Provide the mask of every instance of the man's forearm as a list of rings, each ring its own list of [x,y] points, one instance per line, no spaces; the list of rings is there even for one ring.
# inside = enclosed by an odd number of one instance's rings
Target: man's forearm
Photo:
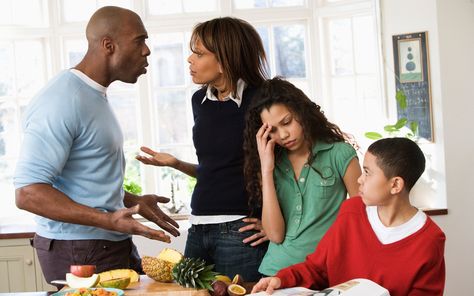
[[[113,230],[113,226],[110,220],[110,214],[75,202],[66,195],[48,184],[32,184],[16,190],[16,204],[18,208],[31,212],[37,215],[58,221],[76,224],[98,227],[106,229]]]

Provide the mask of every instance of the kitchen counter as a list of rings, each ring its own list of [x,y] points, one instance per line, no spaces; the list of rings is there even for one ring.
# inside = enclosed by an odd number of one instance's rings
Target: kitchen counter
[[[29,238],[33,238],[33,237],[35,233],[35,224],[31,223],[15,223],[6,224],[2,223],[1,225],[0,223],[0,239],[6,239]]]
[[[128,288],[124,290],[126,296],[131,295],[156,295],[179,296],[209,296],[208,290],[202,289],[204,290],[199,290],[191,288],[187,288],[183,287],[176,283],[161,283],[154,280],[145,275],[141,275],[139,282],[131,284]]]

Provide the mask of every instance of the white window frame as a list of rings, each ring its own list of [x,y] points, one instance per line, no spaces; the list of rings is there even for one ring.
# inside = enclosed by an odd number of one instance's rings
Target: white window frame
[[[323,23],[324,18],[336,15],[359,13],[367,13],[374,10],[377,0],[348,0],[335,3],[328,3],[322,0],[306,0],[304,7],[282,7],[235,10],[231,0],[217,0],[217,11],[205,13],[190,13],[178,15],[152,15],[147,12],[147,0],[130,0],[131,8],[141,16],[151,39],[154,34],[172,32],[190,32],[196,23],[222,16],[231,16],[244,19],[256,27],[263,26],[272,26],[288,23],[302,23],[306,24],[305,49],[306,79],[288,79],[296,84],[307,81],[307,96],[321,104],[329,118],[336,110],[332,109],[331,98],[325,77],[327,72],[324,55],[325,49],[320,45],[325,43],[325,35]],[[0,27],[0,35],[2,39],[11,39],[39,37],[44,38],[45,46],[45,76],[47,81],[67,66],[67,59],[64,45],[66,39],[85,39],[85,28],[86,22],[77,22],[65,23],[62,15],[61,0],[50,1],[42,0],[45,13],[45,26],[30,28],[17,26],[13,27]],[[153,106],[153,88],[152,73],[140,77],[137,84],[138,101],[136,107],[140,118],[137,118],[138,137],[139,145],[150,146],[154,148],[158,135],[154,130],[156,117]],[[141,166],[143,193],[152,193],[161,191],[157,184],[158,173],[154,166]],[[185,87],[187,95],[191,98],[191,87],[188,82]],[[383,105],[388,118],[387,104],[384,99]],[[272,47],[268,55],[273,56]],[[276,65],[269,65],[273,71]],[[269,37],[271,41],[272,30],[270,30]],[[188,142],[192,147],[192,139]],[[187,111],[191,116],[193,112]]]

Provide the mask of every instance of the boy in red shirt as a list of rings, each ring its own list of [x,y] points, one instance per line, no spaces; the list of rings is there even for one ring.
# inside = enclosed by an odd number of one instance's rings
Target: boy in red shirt
[[[342,205],[336,220],[322,239],[314,253],[308,255],[304,262],[280,270],[275,277],[262,278],[254,287],[252,293],[265,290],[269,295],[276,289],[297,286],[318,289],[323,289],[356,278],[367,278],[388,289],[392,296],[428,296],[442,295],[445,283],[445,270],[444,255],[445,235],[437,225],[425,214],[410,204],[409,193],[415,183],[423,173],[425,166],[425,158],[417,144],[407,138],[388,138],[377,141],[370,145],[364,159],[363,173],[358,180],[360,196],[348,199]]]

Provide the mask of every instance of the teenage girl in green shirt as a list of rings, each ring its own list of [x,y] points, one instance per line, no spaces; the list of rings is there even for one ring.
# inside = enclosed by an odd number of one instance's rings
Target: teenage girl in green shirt
[[[348,192],[350,196],[358,194],[357,178],[362,174],[354,148],[344,141],[348,138],[337,126],[329,122],[317,104],[313,102],[299,89],[290,83],[278,77],[265,82],[255,97],[248,111],[244,138],[245,164],[244,168],[251,205],[255,208],[262,207],[262,225],[270,241],[268,250],[259,268],[259,272],[265,275],[273,275],[280,269],[303,261],[307,255],[313,252],[317,244],[336,217],[340,205],[346,198]]]

